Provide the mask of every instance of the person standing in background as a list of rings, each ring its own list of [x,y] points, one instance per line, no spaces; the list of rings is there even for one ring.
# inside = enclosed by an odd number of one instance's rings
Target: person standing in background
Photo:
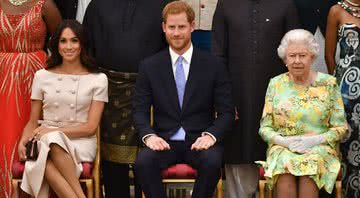
[[[294,0],[298,11],[301,28],[305,29],[309,31],[314,34],[316,40],[320,46],[320,50],[318,58],[314,62],[312,66],[315,70],[320,71],[318,72],[328,73],[324,56],[325,42],[325,38],[327,19],[328,14],[331,7],[336,4],[338,0],[321,0],[323,1],[315,0]]]
[[[75,19],[76,17],[77,8],[78,4],[78,0],[54,0],[54,1],[59,9],[59,10],[61,14],[63,19]]]
[[[92,0],[55,0],[55,2],[57,5],[60,11],[63,18],[66,19],[75,19],[81,23],[83,22],[83,20],[87,7],[91,1]]]
[[[216,5],[218,0],[181,0],[187,3],[191,6],[195,13],[195,30],[192,34],[192,42],[194,45],[196,47],[203,50],[210,51],[211,49],[211,33],[213,16],[215,11]]]
[[[81,24],[83,21],[83,20],[86,10],[88,6],[91,1],[92,0],[78,0],[78,2],[76,14],[76,20],[80,22]]]
[[[129,164],[133,164],[137,155],[138,149],[138,144],[132,120],[132,103],[133,91],[137,75],[139,62],[146,57],[154,54],[167,46],[165,38],[161,26],[162,19],[161,15],[163,7],[171,0],[92,0],[87,9],[83,23],[89,38],[90,53],[95,57],[97,64],[103,72],[107,74],[109,82],[109,103],[105,106],[104,113],[101,124],[101,143],[102,168],[104,179],[106,197],[113,198],[119,197],[124,198],[129,197]]]
[[[52,0],[0,0],[0,105],[1,109],[0,120],[0,197],[12,197],[11,180],[11,168],[14,161],[19,160],[16,154],[17,146],[21,136],[23,128],[29,119],[31,109],[30,108],[31,101],[30,99],[33,76],[36,71],[45,67],[47,56],[46,52],[43,50],[47,32],[53,33],[61,20],[61,16],[56,6]]]
[[[257,189],[258,175],[258,168],[254,165],[254,161],[264,159],[267,146],[262,140],[258,134],[259,126],[267,85],[271,77],[287,71],[286,67],[277,56],[276,51],[283,35],[290,30],[299,26],[297,12],[294,2],[290,0],[266,1],[268,0],[218,0],[218,2],[213,21],[212,46],[212,50],[215,55],[222,57],[226,60],[229,70],[232,86],[233,98],[237,113],[235,127],[234,131],[225,137],[225,149],[224,153],[226,180],[226,186],[225,197],[230,198],[251,198]]]
[[[330,74],[334,74],[339,85],[344,104],[346,117],[349,130],[348,136],[343,139],[340,148],[342,155],[342,169],[343,195],[347,198],[360,198],[360,188],[359,184],[360,178],[360,114],[360,92],[359,88],[360,78],[360,49],[359,45],[360,25],[360,0],[345,0],[331,7],[328,18],[326,37],[326,45],[325,52],[328,69]],[[337,57],[335,52],[338,45],[339,47],[339,60],[337,64],[335,60]]]

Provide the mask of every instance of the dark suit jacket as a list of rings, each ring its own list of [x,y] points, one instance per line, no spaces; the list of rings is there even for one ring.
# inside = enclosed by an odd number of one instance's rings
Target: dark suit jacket
[[[232,102],[230,81],[225,66],[220,59],[207,53],[194,48],[187,82],[184,95],[183,106],[181,110],[178,100],[176,85],[174,78],[169,50],[168,48],[144,60],[139,67],[139,73],[135,88],[135,95],[133,101],[134,110],[133,116],[140,139],[146,135],[153,133],[167,140],[182,126],[186,132],[186,141],[193,141],[205,131],[209,132],[215,136],[219,143],[223,138],[224,131],[231,129],[234,119],[234,107]],[[153,104],[154,125],[152,129],[150,125],[150,108]],[[215,120],[215,110],[218,114]]]
[[[329,13],[330,8],[338,2],[338,0],[295,0],[296,6],[298,10],[299,17],[301,25],[302,28],[307,30],[313,33],[315,33],[317,26],[319,26],[321,31],[324,36],[326,31],[326,30],[328,11]]]
[[[63,19],[75,19],[77,10],[78,0],[56,0],[53,2],[55,2],[61,14]]]

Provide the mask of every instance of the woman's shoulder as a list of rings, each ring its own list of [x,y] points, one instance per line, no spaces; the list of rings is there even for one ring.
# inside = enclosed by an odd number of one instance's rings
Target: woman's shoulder
[[[272,78],[271,78],[270,82],[276,82],[283,81],[287,81],[288,77],[288,72],[284,73],[283,73],[276,76]]]
[[[107,80],[107,78],[106,74],[105,74],[101,72],[97,72],[95,73],[91,73],[93,77],[97,79],[98,80]]]
[[[347,12],[339,5],[341,4],[336,3],[338,4],[335,4],[330,8],[329,13],[330,16],[333,17],[345,12]]]
[[[322,84],[329,85],[331,86],[336,85],[337,81],[336,83],[336,78],[334,76],[320,72],[318,72],[317,81]]]
[[[95,73],[91,73],[89,74],[87,79],[92,82],[93,82],[98,85],[100,84],[105,85],[109,84],[108,83],[108,79],[106,75],[107,74],[105,74],[101,72],[97,72]]]
[[[37,70],[34,75],[36,77],[40,77],[48,75],[48,71],[45,69],[39,69],[41,70]]]

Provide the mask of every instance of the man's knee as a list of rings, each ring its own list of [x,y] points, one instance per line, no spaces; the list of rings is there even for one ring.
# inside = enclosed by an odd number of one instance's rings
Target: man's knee
[[[202,150],[200,154],[200,158],[201,164],[200,162],[200,167],[205,168],[209,170],[216,170],[221,168],[222,164],[222,149],[216,148],[210,148],[210,149],[203,151]]]
[[[158,152],[152,150],[148,148],[145,148],[139,153],[135,162],[135,170],[147,168],[152,167],[152,164],[157,161],[157,158]]]

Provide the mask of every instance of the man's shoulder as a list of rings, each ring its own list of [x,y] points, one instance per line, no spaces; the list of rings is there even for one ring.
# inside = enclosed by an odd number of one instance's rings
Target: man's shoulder
[[[145,58],[144,60],[143,58],[142,65],[152,65],[169,60],[170,57],[168,48],[166,48],[156,53],[155,54]]]

